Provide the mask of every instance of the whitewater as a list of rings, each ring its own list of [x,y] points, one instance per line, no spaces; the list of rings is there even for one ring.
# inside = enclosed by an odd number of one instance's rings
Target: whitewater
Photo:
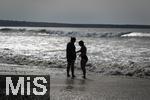
[[[77,43],[80,39],[84,41],[87,48],[87,54],[89,58],[87,65],[87,70],[94,73],[108,75],[119,75],[132,76],[145,77],[150,76],[150,29],[132,29],[98,28],[50,28],[42,27],[44,28],[38,27],[0,27],[0,63],[5,64],[25,65],[34,66],[38,66],[48,68],[53,68],[66,69],[66,55],[65,51],[67,42],[69,42],[71,36],[77,37]],[[75,65],[77,70],[80,69],[80,57],[77,57],[76,63]],[[76,42],[77,51],[80,48]]]

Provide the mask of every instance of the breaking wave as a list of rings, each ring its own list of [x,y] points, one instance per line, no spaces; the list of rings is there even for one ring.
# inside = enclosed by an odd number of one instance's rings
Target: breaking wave
[[[88,32],[72,31],[68,31],[56,30],[40,29],[31,29],[31,30],[23,28],[23,29],[7,28],[1,28],[0,31],[0,33],[4,35],[9,33],[10,34],[25,35],[48,35],[63,36],[68,36],[83,37],[93,37],[97,38],[102,37],[150,37],[150,33],[130,32]]]
[[[143,33],[137,32],[133,32],[131,33],[122,35],[122,37],[150,37],[150,33]]]

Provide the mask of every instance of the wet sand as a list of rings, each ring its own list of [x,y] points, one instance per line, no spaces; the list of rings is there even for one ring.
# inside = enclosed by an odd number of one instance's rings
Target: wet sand
[[[50,87],[51,85],[50,96],[50,100],[149,100],[150,98],[150,81],[149,79],[133,78],[122,77],[114,76],[115,77],[109,76],[102,76],[92,75],[87,77],[89,78],[85,80],[79,77],[75,78],[76,79],[62,78],[53,78],[52,77]]]
[[[46,75],[50,75],[51,78],[50,83],[50,100],[149,100],[150,96],[150,79],[133,77],[117,76],[113,76],[101,75],[94,73],[92,73],[88,72],[87,79],[82,79],[82,74],[80,70],[76,70],[76,76],[78,76],[74,79],[68,78],[66,76],[66,71],[65,69],[61,69],[47,68],[39,66],[29,66],[15,65],[1,64],[0,67],[0,74],[3,75]]]

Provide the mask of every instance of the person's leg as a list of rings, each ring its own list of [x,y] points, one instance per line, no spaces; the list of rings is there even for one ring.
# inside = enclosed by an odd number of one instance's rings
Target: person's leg
[[[71,64],[68,60],[67,65],[67,77],[70,77],[70,73],[69,75],[70,69]]]
[[[86,78],[86,67],[85,69],[86,63],[87,61],[83,59],[82,61],[81,59],[81,68],[83,72],[83,78]]]
[[[72,77],[75,77],[74,72],[74,63],[76,62],[72,61],[71,64],[71,65]]]

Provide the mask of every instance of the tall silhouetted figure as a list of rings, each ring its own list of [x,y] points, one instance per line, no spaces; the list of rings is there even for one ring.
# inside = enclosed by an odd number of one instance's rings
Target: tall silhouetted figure
[[[81,48],[78,52],[77,50],[77,54],[79,52],[81,52],[80,56],[81,58],[81,63],[80,61],[81,65],[81,68],[83,72],[83,77],[85,80],[86,76],[86,68],[85,67],[88,60],[88,58],[86,54],[87,52],[87,48],[85,46],[83,41],[79,41],[79,45]]]
[[[72,77],[73,79],[75,77],[74,72],[74,65],[76,58],[76,48],[74,44],[76,42],[76,38],[75,37],[71,37],[71,39],[69,43],[68,42],[66,50],[67,64],[67,77],[70,77],[69,71],[70,73],[70,69],[71,67]]]

